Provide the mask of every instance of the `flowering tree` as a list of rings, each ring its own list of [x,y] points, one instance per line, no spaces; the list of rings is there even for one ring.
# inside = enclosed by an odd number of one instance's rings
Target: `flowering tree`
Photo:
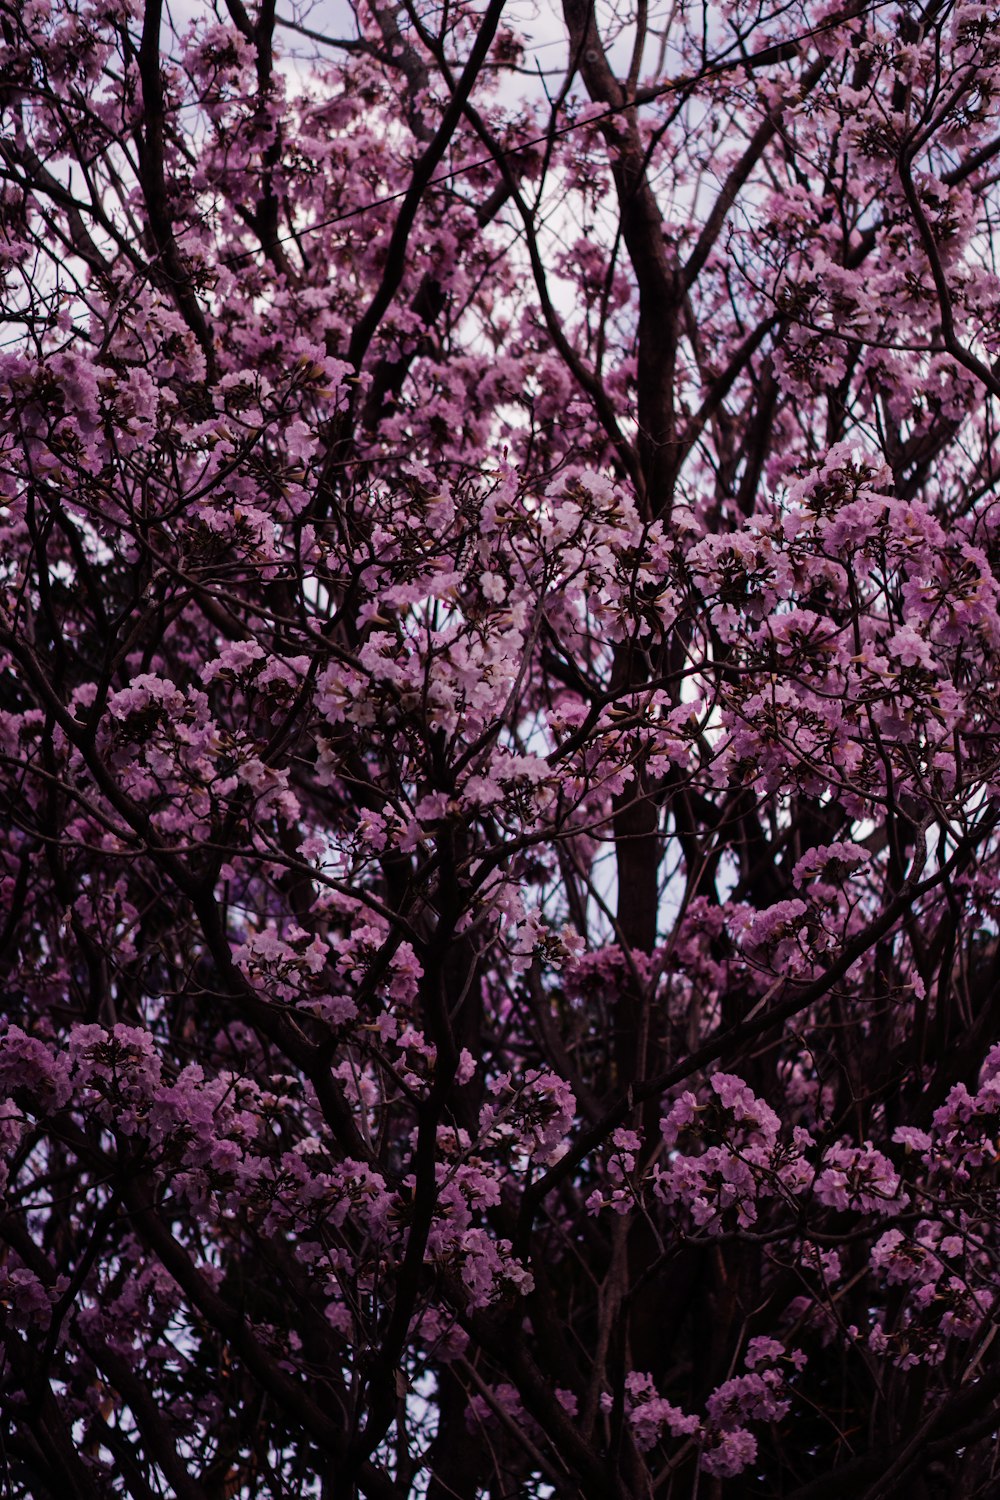
[[[503,1],[366,0],[332,13],[231,0],[179,14],[149,0],[1,0],[0,268],[7,337],[0,355],[0,1143],[0,1462],[6,1494],[34,1500],[271,1497],[587,1498],[997,1494],[1000,1095],[1000,508],[1000,281],[996,269],[1000,13],[963,0],[733,0],[708,8],[562,0],[558,45],[532,52],[529,17]]]

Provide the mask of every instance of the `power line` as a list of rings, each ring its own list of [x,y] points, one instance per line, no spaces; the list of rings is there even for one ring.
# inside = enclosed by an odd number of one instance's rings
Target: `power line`
[[[752,71],[759,67],[787,60],[797,55],[804,43],[837,26],[838,18],[832,18],[793,40],[774,44],[754,54],[708,66],[700,71],[637,91],[635,96],[617,105],[607,106],[599,112],[563,125],[508,148],[500,148],[495,152],[429,178],[427,188],[440,185],[493,164],[498,156],[513,159],[536,146],[545,145],[584,127],[597,125],[617,115],[742,67]],[[273,243],[280,245],[296,243],[303,237],[362,216],[406,197],[409,191],[408,186],[320,221],[275,237]],[[222,264],[232,266],[261,254],[263,246],[219,258]],[[880,9],[892,0],[881,0],[871,8]]]

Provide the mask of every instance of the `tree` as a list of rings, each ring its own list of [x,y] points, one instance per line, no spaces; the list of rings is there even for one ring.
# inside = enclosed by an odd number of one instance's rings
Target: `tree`
[[[558,45],[532,46],[530,21],[503,1],[362,0],[335,15],[235,0],[176,16],[158,0],[2,0],[0,467],[0,975],[0,1326],[4,1493],[33,1500],[500,1497],[985,1496],[997,1493],[1000,1095],[998,422],[1000,285],[996,269],[1000,15],[990,5],[743,0],[706,8],[562,2]]]

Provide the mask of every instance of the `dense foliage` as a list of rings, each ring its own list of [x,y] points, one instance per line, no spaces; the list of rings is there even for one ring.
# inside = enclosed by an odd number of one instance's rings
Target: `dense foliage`
[[[173,12],[159,0],[0,0],[0,983],[0,1470],[4,1495],[33,1499],[488,1500],[995,1495],[1000,1487],[1000,943],[999,163],[1000,12],[966,0],[728,0],[720,5],[574,0],[534,17],[504,0],[371,0],[310,12],[236,0]]]

